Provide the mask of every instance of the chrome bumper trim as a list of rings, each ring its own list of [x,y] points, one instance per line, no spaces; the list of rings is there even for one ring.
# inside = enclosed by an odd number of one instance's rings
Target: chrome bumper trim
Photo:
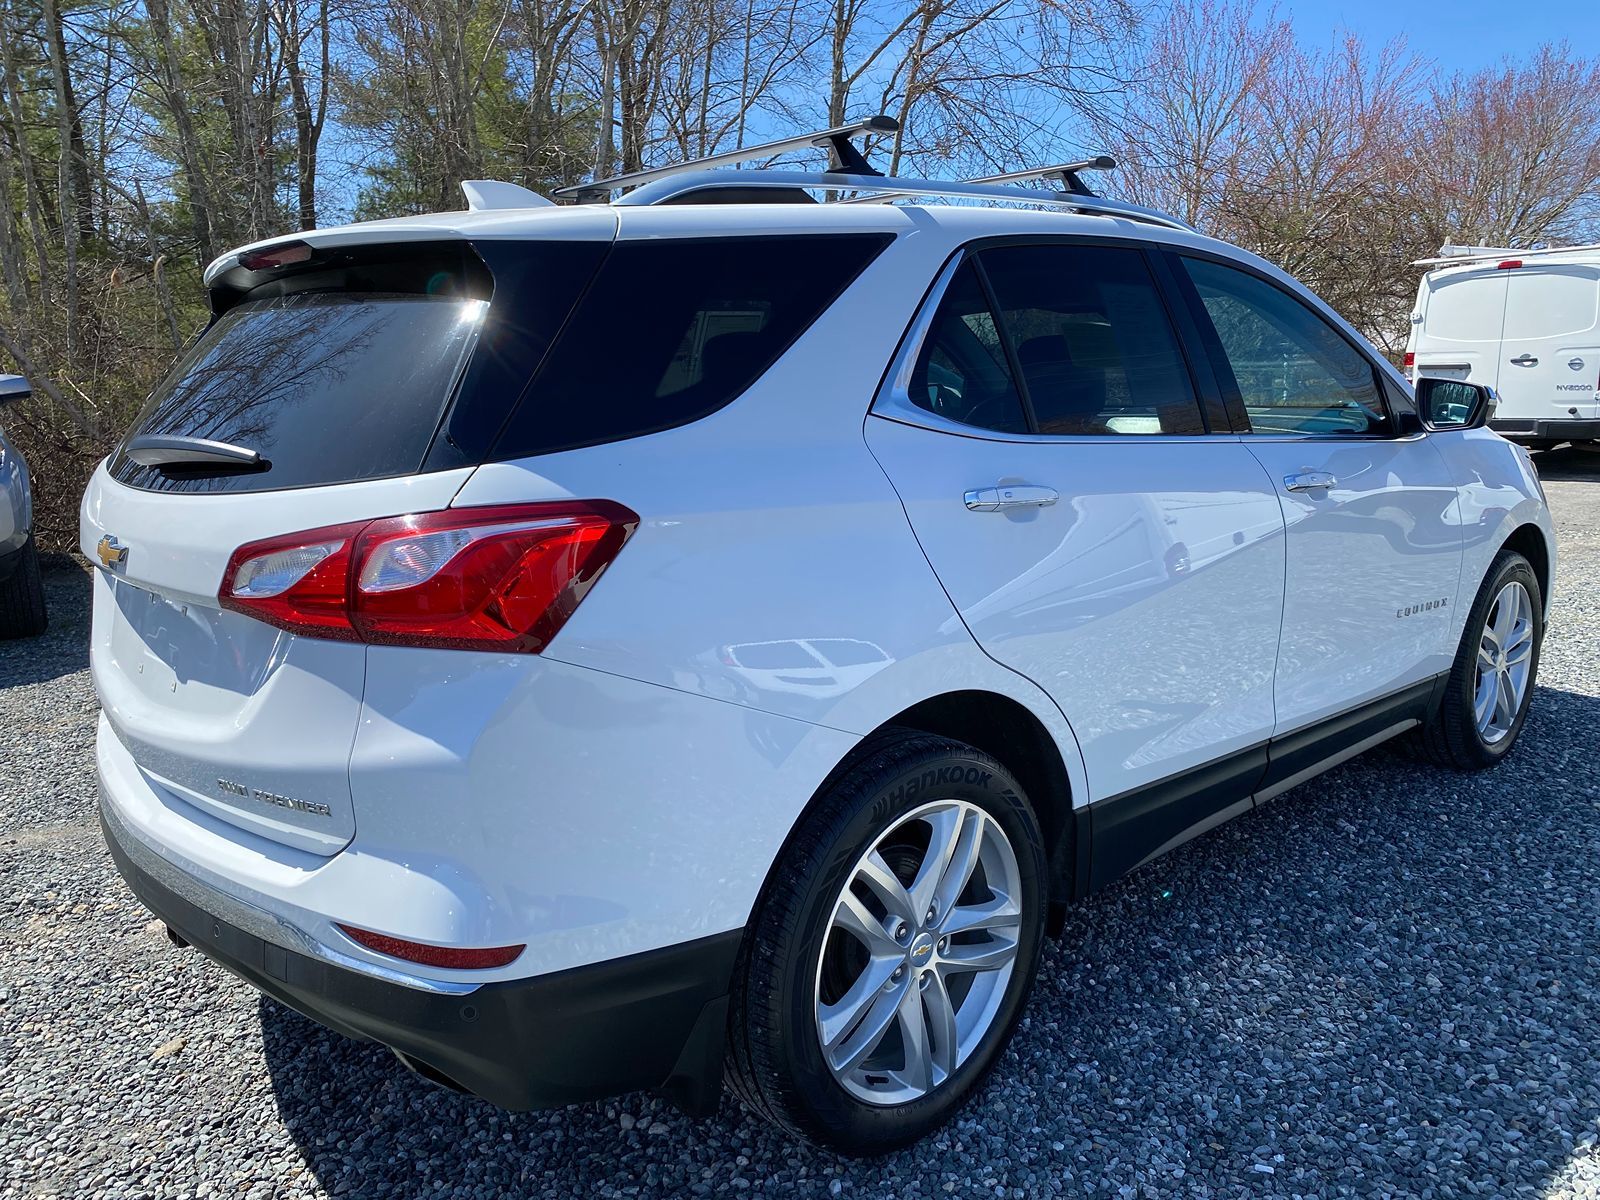
[[[480,989],[477,982],[436,980],[417,976],[360,960],[321,943],[293,924],[234,893],[224,881],[216,878],[200,879],[197,874],[180,868],[148,845],[132,831],[102,794],[100,798],[100,813],[106,834],[133,863],[169,890],[213,916],[264,941],[296,953],[320,959],[338,967],[423,992],[450,995],[467,995]]]

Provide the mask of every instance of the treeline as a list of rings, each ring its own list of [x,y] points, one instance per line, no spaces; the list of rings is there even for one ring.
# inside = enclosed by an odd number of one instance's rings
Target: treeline
[[[1400,45],[1308,44],[1272,12],[1208,1],[1153,14],[1124,0],[342,0],[8,0],[0,11],[0,216],[0,357],[35,381],[36,399],[4,417],[34,466],[43,540],[70,545],[81,482],[207,315],[199,272],[214,255],[252,238],[349,219],[459,207],[461,178],[504,178],[543,191],[589,177],[702,154],[882,111],[898,118],[901,131],[871,151],[884,169],[905,174],[981,173],[1108,150],[1124,162],[1105,190],[1170,209],[1299,273],[1389,349],[1402,341],[1416,273],[1406,264],[1448,239],[1515,244],[1580,237],[1595,218],[1600,171],[1600,70],[1562,45],[1480,76],[1447,75]]]

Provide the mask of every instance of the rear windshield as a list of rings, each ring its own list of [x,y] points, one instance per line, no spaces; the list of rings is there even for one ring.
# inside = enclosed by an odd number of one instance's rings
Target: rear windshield
[[[488,306],[484,300],[422,295],[314,293],[245,302],[227,311],[208,329],[152,398],[133,433],[178,435],[224,442],[257,451],[268,463],[262,472],[185,476],[120,460],[113,472],[126,483],[165,490],[233,490],[280,489],[397,475],[418,469]]]
[[[691,422],[729,403],[756,381],[893,239],[887,234],[762,236],[622,242],[612,249],[495,450],[496,459],[510,459],[631,437]]]

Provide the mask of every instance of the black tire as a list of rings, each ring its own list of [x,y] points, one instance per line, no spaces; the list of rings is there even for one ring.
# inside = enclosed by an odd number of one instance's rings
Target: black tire
[[[914,1141],[944,1123],[968,1099],[1009,1042],[1032,987],[1045,924],[1046,858],[1037,819],[1016,779],[997,760],[961,742],[919,733],[896,731],[882,737],[830,782],[792,834],[759,899],[735,973],[729,1020],[728,1081],[751,1111],[792,1134],[851,1155],[882,1153]],[[953,1073],[921,1097],[891,1107],[860,1100],[837,1081],[826,1064],[816,1027],[816,979],[833,909],[860,858],[884,832],[925,803],[942,799],[962,800],[982,808],[1002,829],[1016,858],[1021,885],[1021,914],[1014,965],[988,1029]],[[930,788],[929,772],[944,776]]]
[[[1503,550],[1494,561],[1468,615],[1463,636],[1445,686],[1445,693],[1436,713],[1414,734],[1413,743],[1425,759],[1438,765],[1468,772],[1494,766],[1513,749],[1524,723],[1535,688],[1544,628],[1543,599],[1536,574],[1527,560],[1515,551]],[[1513,581],[1522,583],[1532,601],[1532,644],[1528,681],[1519,709],[1506,734],[1491,744],[1481,735],[1473,712],[1478,651],[1493,602],[1504,586]]]
[[[37,636],[46,630],[47,617],[37,548],[31,535],[17,553],[17,561],[11,565],[11,573],[0,585],[0,639],[13,639]]]

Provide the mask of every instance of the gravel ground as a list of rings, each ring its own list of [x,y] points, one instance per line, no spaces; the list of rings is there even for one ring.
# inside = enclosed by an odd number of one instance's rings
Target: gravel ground
[[[63,562],[48,574],[53,625],[45,639],[0,648],[0,1064],[0,1196],[703,1195],[721,1191],[885,1197],[961,1195],[1600,1197],[1600,948],[1600,787],[1592,766],[1600,717],[1600,457],[1567,450],[1542,462],[1563,541],[1560,583],[1535,706],[1518,751],[1497,772],[1469,777],[1437,773],[1381,749],[1183,848],[1074,910],[1063,940],[1049,948],[1028,1018],[992,1081],[952,1127],[902,1155],[862,1164],[811,1151],[767,1132],[729,1099],[716,1119],[698,1124],[645,1097],[519,1116],[424,1085],[379,1048],[348,1042],[269,1002],[192,952],[171,949],[117,878],[94,828],[91,741],[96,708],[86,670],[86,576]]]

